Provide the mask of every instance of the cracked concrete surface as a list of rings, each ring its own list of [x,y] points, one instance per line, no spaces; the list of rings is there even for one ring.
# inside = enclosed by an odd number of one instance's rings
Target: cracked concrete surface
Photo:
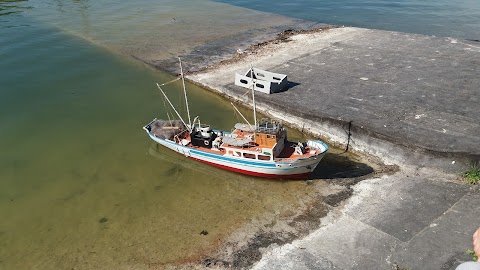
[[[263,258],[252,269],[272,269],[271,265],[281,265],[278,269],[394,269],[395,265],[410,269],[453,269],[462,261],[468,259],[463,255],[466,250],[471,248],[471,235],[480,223],[480,194],[477,189],[455,182],[430,180],[424,175],[412,175],[406,172],[363,181],[355,186],[353,195],[341,210],[333,211],[322,223],[327,224],[305,238],[280,247],[273,248],[265,252]],[[277,264],[281,262],[293,262],[300,257],[309,259],[300,264]]]

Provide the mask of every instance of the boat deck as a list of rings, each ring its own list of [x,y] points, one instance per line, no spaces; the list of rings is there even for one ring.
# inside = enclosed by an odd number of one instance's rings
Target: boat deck
[[[224,144],[220,149],[213,149],[200,146],[195,146],[188,142],[185,146],[189,147],[193,149],[198,149],[205,152],[218,155],[225,155],[228,149],[238,150],[238,155],[233,154],[233,156],[238,156],[242,155],[247,158],[262,160],[268,160],[265,155],[262,154],[261,146],[257,145],[253,143],[241,147]],[[304,154],[299,154],[295,152],[295,148],[297,143],[286,141],[283,149],[278,156],[274,157],[274,161],[290,161],[301,158],[307,158],[319,154],[319,150],[315,150],[312,152],[313,149],[306,147],[305,148]],[[172,135],[170,139],[172,139],[177,143],[181,144],[182,140],[189,142],[191,142],[191,138],[189,133],[185,130],[176,134],[177,135]],[[251,132],[245,132],[238,130],[234,130],[232,133],[238,138],[244,138],[248,136],[253,135]],[[153,132],[155,136],[162,138],[164,136],[158,136],[157,132]],[[163,135],[161,131],[160,133]]]
[[[294,160],[300,158],[307,158],[319,154],[319,151],[317,150],[313,153],[310,152],[312,149],[305,147],[305,153],[301,155],[295,154],[295,147],[296,143],[287,141],[283,150],[278,156],[273,159],[276,161],[283,161]],[[222,155],[226,154],[225,148],[220,148],[219,150],[211,149],[199,146],[194,146],[190,144],[187,146],[194,149],[200,149],[203,151],[214,154]],[[238,147],[230,146],[227,148],[233,149],[237,149],[243,152],[252,152],[256,153],[261,154],[261,150],[258,146],[246,147]],[[185,139],[189,140],[189,136]]]

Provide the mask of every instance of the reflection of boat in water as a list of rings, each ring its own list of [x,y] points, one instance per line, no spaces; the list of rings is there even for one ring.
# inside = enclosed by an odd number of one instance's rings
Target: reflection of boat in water
[[[210,178],[229,179],[240,176],[240,175],[227,171],[221,169],[213,168],[206,164],[200,164],[195,160],[186,158],[185,156],[179,155],[165,148],[161,144],[156,144],[151,146],[148,151],[148,154],[161,162],[166,165],[168,164],[170,165],[168,173],[170,174],[173,172],[183,174],[184,169],[191,171],[196,175],[204,175]]]
[[[231,132],[216,130],[207,125],[201,124],[198,115],[191,123],[185,87],[184,91],[188,116],[188,125],[182,118],[170,101],[161,87],[162,85],[157,85],[165,99],[178,116],[179,120],[162,120],[155,119],[146,125],[144,129],[152,139],[163,146],[193,159],[228,170],[254,176],[272,178],[307,178],[317,166],[322,158],[328,150],[328,146],[319,140],[309,140],[303,143],[295,143],[287,140],[287,132],[280,122],[263,120],[257,123],[255,113],[255,103],[253,98],[255,124],[251,126],[242,115],[247,124],[237,123]],[[183,70],[181,79],[183,80]]]

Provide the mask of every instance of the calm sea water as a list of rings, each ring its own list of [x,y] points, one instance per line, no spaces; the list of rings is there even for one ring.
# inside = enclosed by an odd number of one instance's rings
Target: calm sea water
[[[338,0],[334,1],[322,0],[301,0],[297,1],[283,0],[272,1],[252,0],[216,0],[220,2],[263,11],[329,24],[362,27],[430,35],[454,37],[480,40],[480,1],[476,0]]]
[[[40,0],[36,1],[0,1],[0,214],[0,269],[104,269],[146,268],[182,259],[191,259],[214,248],[217,242],[233,230],[266,212],[277,213],[295,208],[300,197],[312,190],[301,182],[268,181],[246,177],[209,167],[156,147],[140,128],[154,117],[164,117],[163,105],[154,85],[172,78],[122,55],[125,50],[148,54],[165,47],[158,55],[148,55],[153,59],[187,50],[189,42],[197,44],[228,34],[229,29],[244,31],[252,26],[252,18],[258,15],[236,7],[211,1],[89,1]],[[454,36],[474,38],[478,29],[478,2],[450,2],[442,7],[441,2],[394,2],[371,1],[323,3],[306,1],[293,3],[278,1],[268,6],[260,1],[229,1],[227,3],[322,22],[408,31],[418,22],[415,31],[441,35],[437,30],[457,29]],[[215,123],[218,128],[229,129],[237,121],[228,102],[202,89],[188,85],[191,110],[206,122]],[[167,90],[174,102],[180,99],[178,83]],[[435,17],[439,19],[427,27],[422,20]],[[199,235],[201,230],[208,230],[209,235]],[[161,44],[152,50],[152,44]]]
[[[55,26],[54,16],[50,25],[36,16],[43,12],[29,2],[1,2],[0,31],[0,218],[0,269],[121,269],[129,268],[140,269],[181,259],[193,258],[214,248],[217,242],[234,229],[265,211],[274,212],[285,205],[295,207],[299,194],[305,194],[305,185],[298,182],[279,183],[245,177],[206,166],[156,147],[141,128],[154,117],[164,117],[163,105],[154,83],[173,79],[144,65],[64,31]],[[216,123],[219,128],[230,129],[236,121],[230,104],[210,92],[188,85],[192,112],[202,115],[203,122]],[[180,98],[180,83],[167,89],[174,104]],[[200,235],[201,230],[207,230],[209,235]],[[207,114],[212,109],[215,113]]]

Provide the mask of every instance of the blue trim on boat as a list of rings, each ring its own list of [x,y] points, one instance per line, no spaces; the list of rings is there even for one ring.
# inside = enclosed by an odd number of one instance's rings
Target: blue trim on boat
[[[231,163],[241,164],[244,165],[260,167],[269,168],[276,168],[276,165],[271,163],[263,163],[250,161],[246,161],[242,159],[239,159],[227,157],[220,155],[209,153],[192,148],[180,145],[172,141],[160,138],[149,132],[148,132],[151,138],[155,140],[159,140],[162,141],[166,144],[168,144],[172,147],[180,148],[188,150],[191,154],[190,155],[194,154],[200,156],[202,156],[219,160]]]
[[[272,167],[276,167],[276,165],[271,163],[264,163],[249,161],[247,161],[243,159],[239,159],[227,157],[222,155],[218,155],[205,152],[194,149],[190,149],[190,151],[201,156],[205,156],[210,158],[219,159],[217,160],[227,161],[232,163],[236,163],[245,165],[269,168]]]
[[[194,155],[206,157],[226,162],[232,164],[237,164],[249,166],[262,167],[266,169],[288,170],[293,168],[287,165],[295,165],[295,163],[287,162],[279,162],[271,163],[271,161],[266,161],[269,163],[263,163],[259,162],[249,161],[242,159],[216,154],[209,153],[199,150],[178,144],[172,141],[160,138],[156,136],[152,133],[147,131],[150,137],[156,141],[161,141],[165,144],[167,144],[174,150],[176,150],[172,148],[177,148],[177,153],[179,148],[190,152],[190,156]],[[328,146],[321,141],[312,140],[318,142],[325,146],[328,151]],[[293,166],[294,168],[303,166]],[[323,153],[317,156],[321,156],[324,152]],[[298,160],[304,160],[303,158]],[[276,165],[281,165],[280,167]],[[182,154],[181,152],[178,153]]]

